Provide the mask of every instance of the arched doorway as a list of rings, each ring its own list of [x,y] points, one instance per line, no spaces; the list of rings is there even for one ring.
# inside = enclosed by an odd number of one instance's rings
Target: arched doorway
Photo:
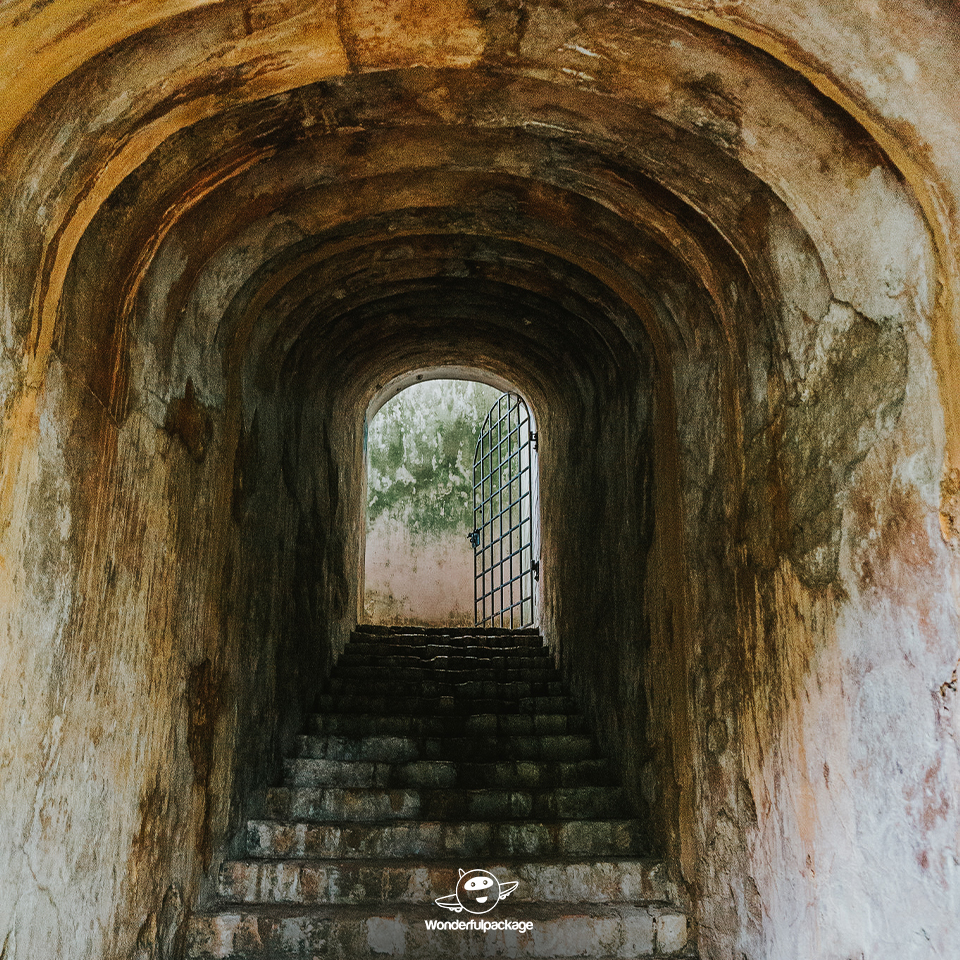
[[[530,456],[535,432],[529,406],[510,385],[452,371],[426,371],[404,377],[375,399],[368,410],[364,442],[367,489],[364,562],[363,621],[375,624],[417,624],[431,626],[512,625],[535,623],[532,560],[534,556],[536,467]],[[483,479],[476,472],[474,460],[482,425],[490,419],[491,407],[504,412],[494,425],[493,447],[487,431]],[[492,621],[493,600],[506,602],[505,616]],[[487,587],[474,589],[487,561]],[[475,505],[475,486],[485,487],[485,499]],[[474,532],[480,527],[486,544],[474,546]]]

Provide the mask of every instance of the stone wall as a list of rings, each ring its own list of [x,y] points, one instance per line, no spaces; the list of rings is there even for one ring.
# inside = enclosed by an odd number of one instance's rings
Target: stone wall
[[[917,960],[955,954],[960,854],[957,602],[960,482],[960,256],[960,34],[954,5],[937,0],[688,2],[412,3],[305,3],[16,1],[0,12],[0,206],[0,677],[0,954],[7,960],[176,957],[180,920],[202,895],[360,613],[364,514],[363,417],[374,396],[409,371],[461,365],[517,386],[535,407],[542,436],[543,629],[558,662],[626,773],[632,799],[695,905],[701,955],[709,960]]]

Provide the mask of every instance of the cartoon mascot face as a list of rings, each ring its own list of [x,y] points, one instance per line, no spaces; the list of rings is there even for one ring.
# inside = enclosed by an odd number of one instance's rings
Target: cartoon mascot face
[[[484,914],[493,909],[503,897],[507,896],[515,890],[519,881],[501,884],[493,874],[487,871],[478,869],[466,871],[461,868],[455,894],[437,899],[435,904],[458,913],[464,910],[473,914]]]

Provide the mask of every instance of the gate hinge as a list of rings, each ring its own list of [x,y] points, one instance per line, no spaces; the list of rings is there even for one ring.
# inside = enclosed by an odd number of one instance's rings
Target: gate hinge
[[[538,450],[538,439],[539,437],[538,432],[532,432],[530,436],[534,451]]]
[[[535,581],[539,582],[540,576],[540,564],[539,560],[533,560],[532,563],[532,569],[534,576]]]
[[[467,535],[474,548],[479,547],[481,539],[481,535],[479,529],[475,529]]]

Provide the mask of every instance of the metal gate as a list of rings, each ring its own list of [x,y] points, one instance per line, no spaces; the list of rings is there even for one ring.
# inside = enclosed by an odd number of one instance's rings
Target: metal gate
[[[525,403],[517,394],[506,393],[497,400],[489,411],[477,441],[474,460],[474,529],[470,536],[475,549],[475,621],[478,626],[517,628],[532,625],[535,620],[535,583],[539,578],[539,564],[534,545],[537,435],[531,429],[531,418]]]

